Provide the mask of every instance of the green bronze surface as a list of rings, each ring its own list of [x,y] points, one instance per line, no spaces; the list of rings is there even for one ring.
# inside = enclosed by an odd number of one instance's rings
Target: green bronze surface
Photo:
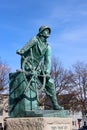
[[[47,39],[49,36],[51,32],[51,29],[47,26],[41,26],[39,29],[39,33],[28,42],[27,42],[23,48],[16,51],[16,53],[20,55],[21,57],[21,69],[14,73],[10,73],[9,75],[9,79],[10,83],[9,82],[10,90],[10,117],[17,117],[26,116],[26,111],[35,111],[40,109],[38,104],[39,100],[39,92],[43,90],[44,89],[46,93],[50,98],[52,102],[54,111],[55,110],[60,110],[62,109],[61,105],[60,107],[57,101],[56,94],[56,92],[54,82],[50,75],[51,65],[51,48],[49,44],[47,43]]]
[[[16,73],[11,73],[9,74],[10,80],[10,89],[9,87],[10,93],[9,92],[10,96],[10,100],[9,98],[10,104],[10,117],[18,117],[19,115],[23,115],[24,111],[34,110],[36,109],[37,111],[38,107],[37,96],[35,92],[34,91],[30,91],[32,90],[28,87],[27,89],[26,86],[27,86],[25,80],[24,81],[24,77],[23,73],[19,72],[14,72]]]

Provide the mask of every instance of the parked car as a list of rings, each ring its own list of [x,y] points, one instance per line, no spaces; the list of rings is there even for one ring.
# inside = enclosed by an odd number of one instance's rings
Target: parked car
[[[77,130],[87,130],[87,126],[83,125],[85,126],[83,126],[79,129]]]

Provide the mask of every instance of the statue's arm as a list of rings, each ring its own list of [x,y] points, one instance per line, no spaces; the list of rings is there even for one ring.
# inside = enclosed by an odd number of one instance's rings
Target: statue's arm
[[[51,67],[51,47],[48,45],[44,59],[44,64],[46,73],[50,75]]]
[[[34,36],[34,38],[30,40],[30,41],[25,44],[25,45],[22,49],[18,49],[16,52],[18,54],[22,55],[28,51],[31,49],[29,48],[33,48],[32,47],[36,42],[36,38]]]

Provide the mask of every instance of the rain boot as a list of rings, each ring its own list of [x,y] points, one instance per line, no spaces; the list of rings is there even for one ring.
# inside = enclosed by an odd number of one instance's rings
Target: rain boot
[[[53,96],[50,97],[53,107],[54,110],[63,110],[63,107],[62,107],[58,104],[56,96],[53,97]]]

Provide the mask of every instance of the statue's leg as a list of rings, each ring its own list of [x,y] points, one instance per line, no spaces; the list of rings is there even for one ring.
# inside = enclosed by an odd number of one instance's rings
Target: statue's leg
[[[50,98],[53,105],[53,109],[55,110],[59,110],[63,109],[58,103],[56,95],[56,92],[54,83],[53,79],[48,79],[50,80],[47,80],[45,88],[46,89],[46,93]]]

